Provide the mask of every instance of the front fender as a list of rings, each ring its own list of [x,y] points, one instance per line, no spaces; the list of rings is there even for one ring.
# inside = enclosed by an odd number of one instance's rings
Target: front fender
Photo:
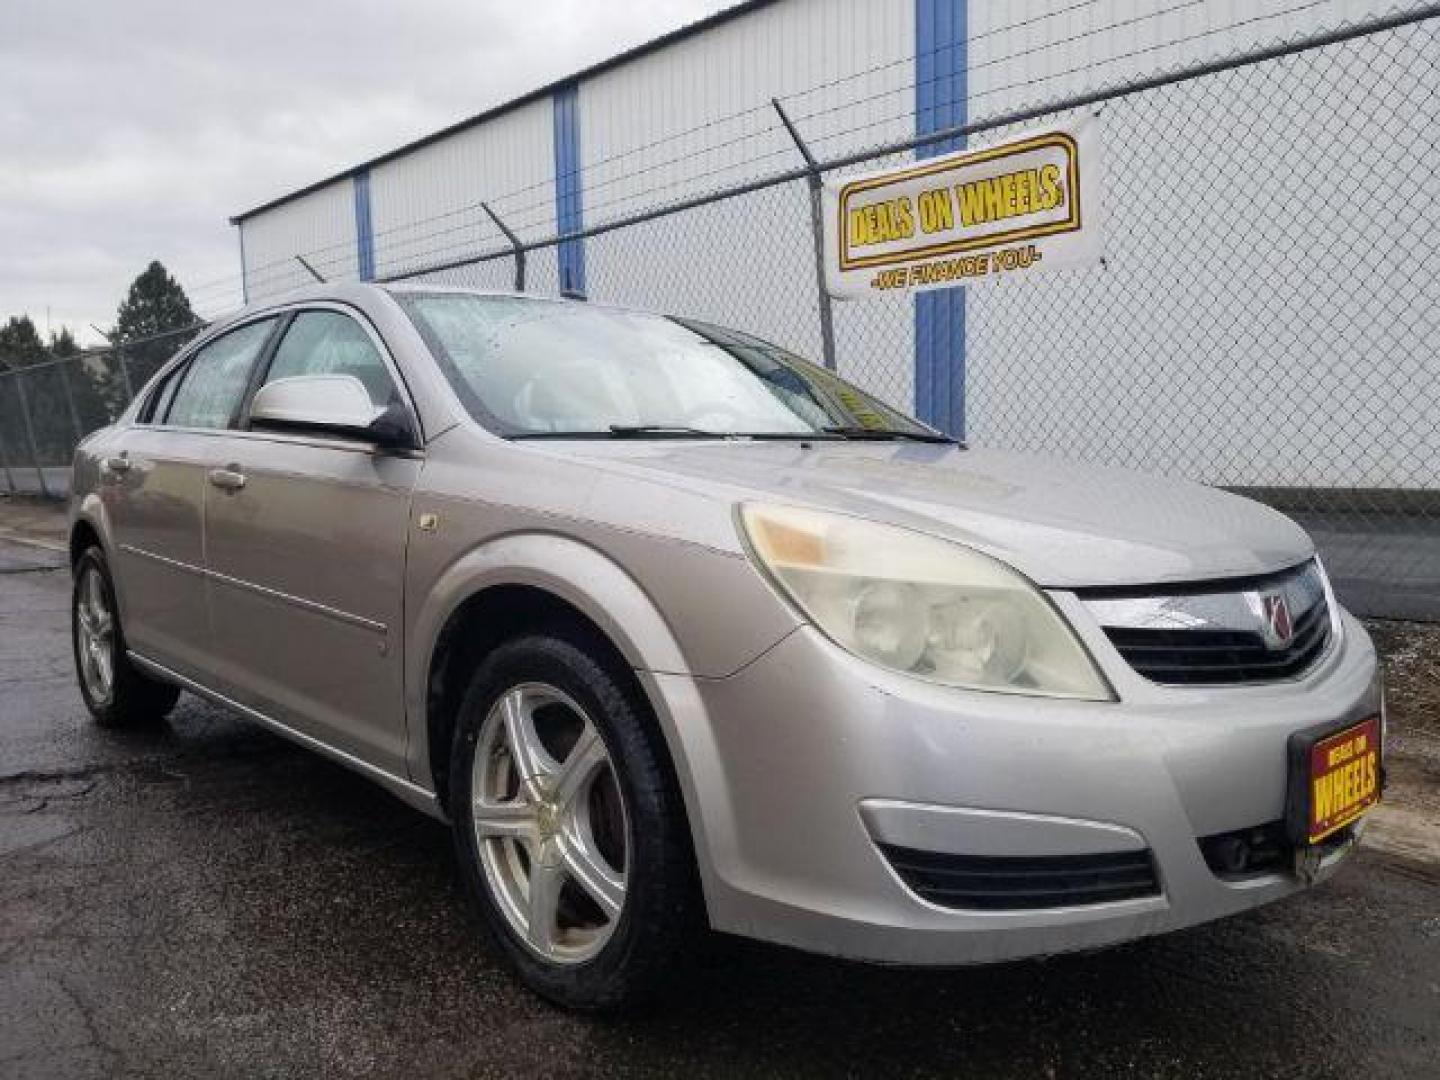
[[[408,764],[412,780],[430,786],[430,753],[427,708],[428,678],[441,631],[462,603],[487,588],[503,585],[525,585],[545,590],[581,611],[599,627],[633,667],[656,716],[675,769],[687,811],[704,890],[709,898],[715,886],[711,851],[717,842],[724,848],[733,831],[733,813],[710,723],[679,643],[667,620],[636,579],[615,561],[584,543],[547,532],[504,535],[467,551],[442,572],[408,619],[407,640],[413,643],[406,657],[406,696],[409,733]]]
[[[722,887],[716,873],[717,854],[735,851],[735,812],[715,734],[699,686],[737,671],[793,632],[798,623],[740,559],[716,552],[672,544],[661,554],[642,548],[626,552],[645,572],[659,599],[619,561],[583,541],[544,530],[510,532],[466,550],[431,578],[429,570],[414,569],[429,585],[409,581],[419,601],[407,607],[406,706],[409,734],[408,765],[413,782],[431,785],[427,683],[441,631],[458,608],[481,590],[502,585],[524,585],[544,590],[576,608],[598,626],[632,667],[656,717],[676,773],[686,809],[704,894],[713,903]],[[701,664],[681,643],[695,649],[695,638],[706,639]],[[661,612],[676,611],[691,621],[678,625]],[[703,602],[713,596],[723,598],[720,604]]]
[[[635,670],[670,673],[686,671],[680,647],[657,607],[623,568],[597,550],[575,540],[551,533],[510,534],[487,542],[463,554],[441,573],[409,620],[407,640],[423,645],[408,652],[406,682],[408,708],[424,711],[427,677],[441,630],[463,602],[485,589],[502,585],[523,585],[542,589],[573,605],[601,628]]]
[[[546,533],[524,533],[501,536],[465,552],[443,571],[413,608],[407,605],[406,706],[409,731],[409,767],[412,778],[428,783],[430,749],[428,745],[428,678],[442,629],[462,604],[485,589],[503,585],[524,585],[544,590],[580,610],[603,631],[633,669],[643,672],[678,673],[686,670],[681,648],[662,614],[631,575],[601,552],[573,539]]]

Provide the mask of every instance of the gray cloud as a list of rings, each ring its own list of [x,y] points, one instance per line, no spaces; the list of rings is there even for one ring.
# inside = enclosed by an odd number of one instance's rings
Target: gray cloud
[[[0,19],[0,312],[0,318],[23,311],[42,322],[48,305],[53,322],[95,340],[87,324],[108,325],[124,289],[150,258],[158,257],[178,276],[202,311],[219,311],[238,303],[238,251],[228,216],[568,73],[726,5],[720,0],[554,0],[525,4],[492,0],[252,0],[247,4],[163,2],[159,0],[13,0]]]

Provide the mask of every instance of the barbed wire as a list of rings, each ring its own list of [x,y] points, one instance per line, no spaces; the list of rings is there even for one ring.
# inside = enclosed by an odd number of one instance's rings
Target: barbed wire
[[[632,207],[683,191],[714,193],[720,187],[704,183],[720,177],[749,177],[794,155],[793,145],[787,144],[658,183],[633,188],[613,198],[596,200],[594,194],[625,184],[636,184],[667,169],[756,140],[783,137],[783,128],[774,123],[601,179],[592,174],[603,165],[623,166],[645,151],[661,148],[690,136],[772,111],[768,103],[735,111],[583,164],[579,170],[587,175],[585,213],[596,224],[609,212]],[[478,215],[486,201],[503,214],[511,230],[523,236],[538,228],[554,231],[554,201],[549,198],[514,204],[519,195],[555,187],[554,177],[376,231],[376,262],[390,270],[411,269],[419,260],[453,255],[468,244],[487,259],[508,250],[489,219]],[[1121,63],[1325,6],[1334,0],[1310,0],[1092,60],[1058,71],[1035,75],[969,93],[966,100],[972,105],[1028,86],[1038,87]],[[205,287],[264,296],[273,285],[290,283],[305,275],[293,255],[303,255],[328,275],[354,274],[355,238],[349,237],[253,266],[233,278],[209,282]],[[1197,8],[1204,0],[1184,0],[1175,4],[985,60],[966,69],[969,75],[1025,56]],[[792,116],[797,125],[809,124],[883,100],[910,95],[948,75],[904,84]],[[844,130],[805,132],[812,146],[826,149],[842,141],[853,144],[857,134],[892,127],[911,120],[909,105],[890,114],[846,126]],[[781,98],[789,104],[907,63],[918,67],[918,53],[841,76]],[[969,42],[1014,32],[1093,5],[1097,0],[1081,0],[1062,9],[995,27],[971,36]],[[463,222],[453,220],[467,214],[477,215]]]
[[[498,206],[522,194],[556,186],[554,177],[494,196],[384,228],[373,235],[398,239],[377,251],[377,261],[403,265],[428,256],[454,253],[458,245],[446,243],[420,248],[425,242],[463,233],[494,233],[492,222],[479,218],[445,228],[416,233],[416,228],[480,210],[483,201]],[[972,92],[967,98],[974,101],[1065,78],[1260,23],[1285,18],[1333,1],[1310,0],[1278,10],[1265,12],[1174,39],[1099,58],[1072,67]],[[696,187],[710,178],[746,173],[794,153],[793,146],[788,145],[601,201],[587,200],[586,213],[593,216],[613,208],[631,206],[677,188]],[[654,162],[639,172],[633,170],[586,184],[586,195],[757,139],[774,138],[783,132],[778,124],[772,124]],[[980,62],[967,68],[967,75],[1026,56],[1198,7],[1204,0],[1185,1]],[[299,272],[293,255],[248,268],[240,274],[204,282],[193,291],[197,299],[222,291],[233,296],[244,293],[247,284],[262,293],[266,285],[294,279]],[[623,164],[642,153],[723,125],[770,112],[768,102],[712,118],[582,165],[581,170],[591,174],[602,166]],[[908,83],[794,116],[796,124],[816,120],[891,97],[911,94],[947,76]],[[782,97],[785,102],[797,101],[905,64],[918,65],[919,53],[855,71]],[[356,239],[347,238],[298,252],[327,272],[346,270]],[[524,231],[553,222],[553,204],[546,200],[505,207],[513,231]],[[1098,0],[1080,0],[1063,8],[969,35],[968,44],[1026,28],[1094,5]],[[812,145],[825,146],[842,139],[852,140],[857,132],[892,126],[910,119],[908,109],[835,132],[806,134]],[[951,46],[943,46],[929,52],[938,54]],[[499,247],[485,258],[504,253]]]
[[[1335,0],[1307,0],[1286,9],[1255,16],[1198,32],[1177,41],[1158,43],[1119,53],[1060,71],[1032,76],[995,87],[967,93],[967,101],[972,102],[1020,88],[1057,80],[1137,57],[1180,47],[1210,36],[1230,33],[1247,26],[1290,16]],[[866,104],[896,94],[913,94],[922,86],[938,80],[927,80],[909,83],[860,99],[798,115],[792,118],[798,124]],[[1007,62],[1012,58],[1007,56],[969,66],[970,73]],[[1203,4],[1206,0],[1188,0],[1184,4],[1163,13],[1169,13]],[[899,114],[870,123],[869,127],[890,123],[899,118]],[[831,135],[818,137],[817,141],[836,138]]]
[[[624,163],[648,150],[661,147],[715,127],[757,115],[773,115],[772,104],[765,102],[706,120],[597,159],[585,159],[574,169],[484,199],[471,202],[374,232],[376,238],[419,225],[482,209],[482,201],[513,213],[517,208],[506,206],[507,201],[519,195],[555,187],[558,181],[571,179],[578,173],[590,174],[610,164]],[[942,45],[929,50],[918,51],[879,65],[849,73],[781,97],[785,101],[792,101],[905,64],[917,63],[922,57],[933,57],[953,49],[954,45]],[[1080,0],[1066,7],[967,36],[968,43],[1026,28],[1098,4],[1102,0]],[[748,134],[705,147],[695,152],[702,153],[727,147],[752,136]],[[339,241],[302,253],[309,256],[350,245],[354,241]],[[257,271],[291,263],[291,258],[285,257],[252,268]],[[778,130],[774,124],[767,126],[766,132]],[[682,154],[668,163],[685,159]]]
[[[558,183],[582,174],[587,177],[585,195],[631,178],[636,174],[632,169],[606,180],[596,180],[593,174],[608,165],[629,163],[645,151],[674,143],[694,134],[727,123],[764,114],[774,116],[772,104],[764,102],[625,149],[602,158],[583,160],[577,168],[500,194],[379,230],[372,234],[376,239],[482,209],[482,201],[505,212],[506,216],[527,214],[537,210],[553,210],[553,198],[516,205],[508,202],[519,195],[557,187]],[[697,156],[714,153],[751,140],[783,133],[782,126],[773,122],[758,131],[747,132],[646,165],[646,171],[653,171],[690,160]],[[954,46],[941,46],[934,49],[905,56],[891,62],[853,73],[781,98],[792,100],[902,64],[916,63],[922,55],[937,55]],[[1021,21],[975,36],[973,40],[1030,25],[1051,17],[1058,12]],[[354,240],[345,240],[303,251],[307,258],[354,244]],[[286,257],[255,267],[253,272],[275,267],[287,267],[293,259]],[[522,216],[511,227],[530,228],[537,220]],[[1099,0],[1084,0],[1063,10],[1068,11],[1095,4]],[[446,229],[424,234],[418,239],[429,239],[455,230]],[[772,153],[759,156],[761,160],[778,156]],[[748,162],[741,161],[732,167],[743,168]],[[484,225],[480,218],[475,225]]]
[[[515,204],[510,201],[523,194],[554,188],[557,179],[547,178],[494,196],[393,225],[373,234],[381,242],[375,257],[380,264],[401,264],[456,249],[443,238],[469,232],[499,240],[489,219],[478,216],[484,202],[502,213],[513,232],[524,233],[537,228],[553,228],[553,198]],[[605,166],[621,166],[645,151],[671,144],[691,135],[770,111],[770,104],[748,107],[579,165],[579,171],[586,174],[585,196],[749,141],[774,139],[783,132],[777,123],[667,157],[604,179],[595,179],[594,172]],[[972,92],[967,96],[971,103],[1029,86],[1048,84],[1136,58],[1287,17],[1331,4],[1334,0],[1310,0],[1248,17],[1067,68]],[[1177,3],[969,65],[968,75],[1052,49],[1201,7],[1205,0],[1183,0]],[[937,75],[795,115],[796,124],[819,120],[943,82],[950,75]],[[690,174],[690,181],[702,181],[726,174],[743,176],[792,152],[787,146]],[[903,65],[916,65],[922,53],[914,53],[786,95],[781,100],[791,102]],[[671,180],[600,202],[586,198],[585,210],[588,216],[619,206],[629,206],[685,186],[686,180]],[[806,139],[819,146],[853,139],[856,131],[872,131],[908,120],[907,110],[832,132],[807,132]],[[291,256],[250,268],[246,279],[258,292],[277,281],[291,281],[298,274]],[[1097,0],[1081,0],[1062,9],[990,28],[969,37],[969,42],[1010,33],[1095,4]],[[309,259],[328,258],[333,269],[348,266],[356,240],[348,238],[302,252]],[[427,226],[470,213],[475,219],[421,232]],[[953,46],[928,50],[933,56]],[[384,237],[394,241],[384,246]]]

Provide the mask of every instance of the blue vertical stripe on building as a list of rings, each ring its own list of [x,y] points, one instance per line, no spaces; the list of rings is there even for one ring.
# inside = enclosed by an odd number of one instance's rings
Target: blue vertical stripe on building
[[[965,435],[966,344],[965,289],[956,287],[917,294],[915,298],[915,412],[922,420],[963,439]],[[967,0],[916,0],[916,134],[923,135],[967,122],[967,61],[966,48]],[[952,139],[918,148],[917,157],[929,157],[959,149],[964,141]]]
[[[555,183],[557,230],[562,235],[581,231],[584,227],[580,157],[578,84],[571,84],[556,91],[553,98]],[[585,293],[585,251],[583,238],[561,241],[558,249],[559,285],[562,292]]]
[[[358,272],[360,281],[373,281],[375,276],[374,236],[371,211],[370,174],[367,169],[354,174],[353,180]]]

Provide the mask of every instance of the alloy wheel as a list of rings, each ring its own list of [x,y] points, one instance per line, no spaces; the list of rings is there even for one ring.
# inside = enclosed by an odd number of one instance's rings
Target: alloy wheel
[[[101,573],[92,565],[85,569],[76,598],[76,617],[81,675],[88,693],[97,704],[107,704],[113,695],[115,662],[115,622]]]
[[[471,815],[478,855],[492,895],[515,934],[543,959],[557,963],[580,963],[598,954],[614,932],[625,907],[629,845],[628,815],[610,755],[594,722],[572,698],[548,683],[525,683],[510,688],[497,699],[480,728],[472,772]]]

